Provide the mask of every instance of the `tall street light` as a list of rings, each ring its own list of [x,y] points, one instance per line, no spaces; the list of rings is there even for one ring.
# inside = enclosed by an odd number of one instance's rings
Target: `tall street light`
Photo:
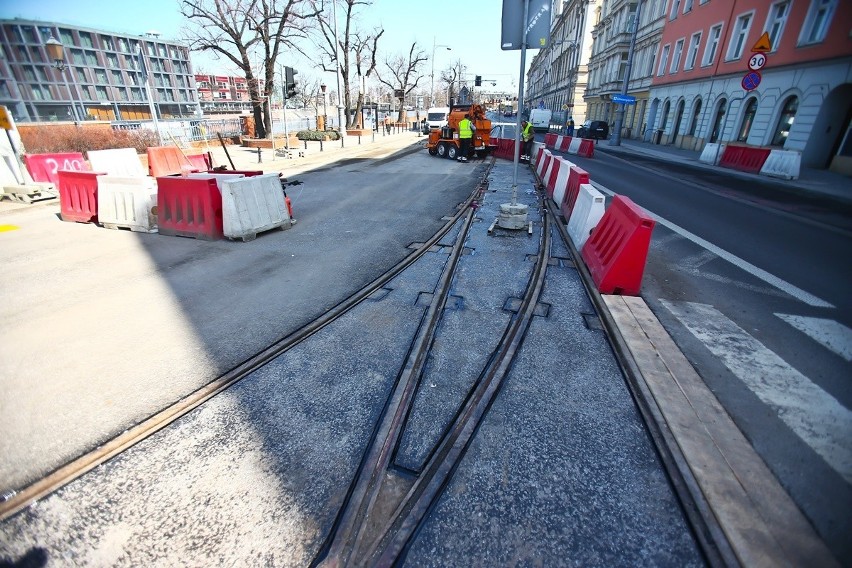
[[[323,98],[323,111],[324,109],[323,118],[323,130],[328,130],[327,121],[327,85],[324,83],[320,85]]]
[[[436,47],[444,47],[448,51],[452,50],[450,46],[443,44],[436,44],[435,41],[436,39],[433,35],[432,65],[431,77],[430,98],[430,106],[434,106],[434,81],[435,61]]]
[[[639,0],[637,4],[630,44],[629,47],[624,79],[621,94],[626,97],[628,90],[628,85],[632,69],[633,59],[635,46],[638,30],[640,23],[642,0]],[[610,145],[619,146],[621,142],[621,132],[623,125],[626,108],[626,103],[620,103],[616,113],[615,132],[610,141]]]
[[[73,112],[74,120],[79,122],[81,118],[79,115],[67,77],[64,72],[68,67],[65,57],[63,44],[60,42],[51,34],[49,39],[45,43],[45,47],[48,57],[53,63],[53,67],[57,69],[64,80]]]

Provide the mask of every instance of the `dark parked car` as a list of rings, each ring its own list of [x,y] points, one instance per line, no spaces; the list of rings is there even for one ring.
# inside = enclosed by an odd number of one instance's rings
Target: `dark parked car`
[[[609,134],[609,127],[608,122],[596,120],[588,120],[577,130],[577,135],[582,138],[589,138],[603,140],[607,139]]]

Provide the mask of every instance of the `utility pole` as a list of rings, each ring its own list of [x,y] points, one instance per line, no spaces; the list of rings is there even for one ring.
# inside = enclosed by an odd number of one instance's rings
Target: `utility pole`
[[[638,0],[634,21],[634,25],[629,46],[628,56],[622,90],[621,94],[625,97],[627,96],[629,80],[631,75],[635,45],[640,21],[642,0]],[[621,133],[623,125],[626,107],[626,103],[620,103],[616,114],[615,131],[610,141],[610,145],[615,146],[619,146],[621,142]]]

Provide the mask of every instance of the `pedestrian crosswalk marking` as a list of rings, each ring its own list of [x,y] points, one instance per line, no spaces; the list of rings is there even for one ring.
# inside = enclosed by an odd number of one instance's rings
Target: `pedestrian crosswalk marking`
[[[852,330],[835,320],[776,313],[775,315],[846,360],[852,362]]]
[[[716,357],[763,402],[773,409],[784,423],[789,427],[849,483],[852,483],[852,413],[835,398],[807,378],[712,306],[700,303],[667,301],[660,299],[661,303]]]

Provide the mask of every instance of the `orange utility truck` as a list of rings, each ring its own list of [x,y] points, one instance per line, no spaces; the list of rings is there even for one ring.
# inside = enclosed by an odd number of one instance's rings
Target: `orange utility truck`
[[[472,105],[459,105],[451,107],[448,117],[448,124],[441,128],[432,128],[429,133],[427,147],[429,154],[449,158],[454,160],[459,157],[460,143],[458,136],[458,124],[463,119],[465,114],[469,114],[471,120],[476,128],[470,148],[479,157],[486,155],[495,148],[490,141],[491,121],[486,118],[484,106],[476,104]]]

